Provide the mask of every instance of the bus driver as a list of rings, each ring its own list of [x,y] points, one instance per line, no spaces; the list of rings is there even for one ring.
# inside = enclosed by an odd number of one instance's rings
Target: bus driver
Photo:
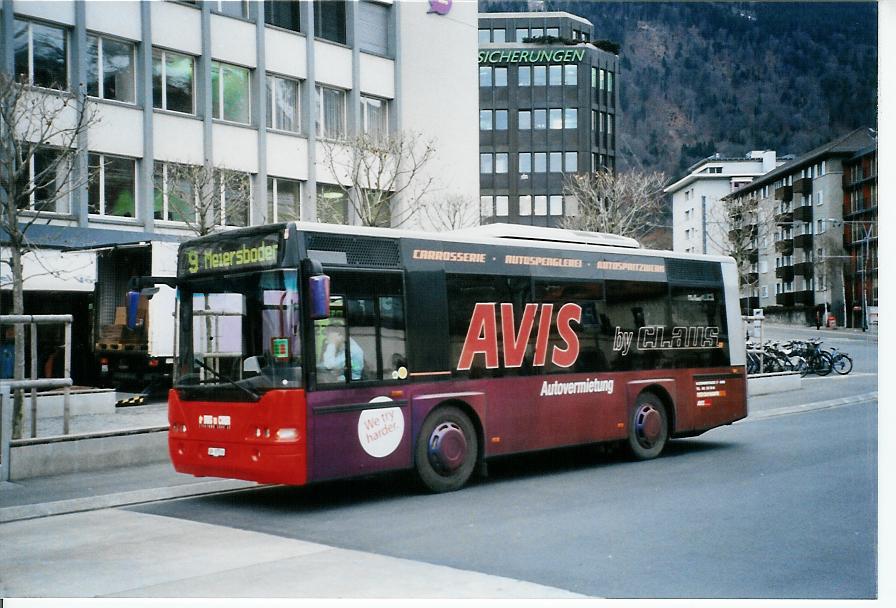
[[[331,322],[327,327],[320,360],[318,364],[318,370],[324,373],[326,378],[335,378],[335,381],[344,382],[346,362],[345,349],[345,327],[340,323]],[[355,340],[350,338],[351,372],[351,380],[361,380],[364,361],[364,353],[361,347]]]

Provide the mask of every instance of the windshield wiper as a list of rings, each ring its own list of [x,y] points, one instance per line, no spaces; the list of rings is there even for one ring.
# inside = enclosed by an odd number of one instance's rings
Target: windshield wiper
[[[260,395],[256,393],[247,387],[240,385],[232,379],[221,374],[206,364],[198,358],[194,357],[194,361],[200,365],[203,368],[212,373],[215,377],[228,383],[251,396],[255,402],[260,399]]]

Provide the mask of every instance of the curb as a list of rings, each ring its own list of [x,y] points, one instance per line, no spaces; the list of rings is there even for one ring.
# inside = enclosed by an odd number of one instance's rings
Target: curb
[[[740,424],[782,416],[829,409],[872,402],[876,402],[878,398],[878,393],[877,391],[855,396],[803,404],[767,410],[753,414],[748,414],[748,417],[733,424]]]
[[[143,489],[97,496],[77,498],[43,503],[5,507],[0,509],[0,524],[43,517],[133,505],[161,500],[191,497],[214,493],[266,487],[262,484],[237,480],[213,480],[168,487]]]

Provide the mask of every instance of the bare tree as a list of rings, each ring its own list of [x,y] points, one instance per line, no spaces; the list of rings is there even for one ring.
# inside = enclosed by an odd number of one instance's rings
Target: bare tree
[[[10,251],[9,258],[0,260],[11,268],[12,315],[24,314],[24,277],[23,257],[31,252],[40,264],[38,249],[28,237],[28,230],[36,224],[47,223],[49,213],[70,213],[69,196],[88,182],[89,176],[86,171],[79,171],[75,152],[79,140],[98,119],[94,107],[87,104],[83,96],[61,91],[50,93],[34,89],[24,80],[18,81],[0,72],[0,208],[0,230],[5,233],[5,245]],[[15,330],[14,379],[23,379],[25,371],[25,350],[24,327],[18,324]],[[23,419],[22,394],[18,390],[14,401],[13,438],[21,437]]]
[[[362,225],[369,226],[403,226],[420,211],[422,201],[431,188],[434,177],[424,174],[424,169],[435,156],[434,140],[425,140],[421,134],[407,131],[388,135],[380,135],[363,133],[340,141],[322,140],[324,163],[334,177]]]
[[[816,236],[813,245],[820,254],[815,256],[815,262],[816,282],[819,283],[818,287],[824,291],[826,296],[823,305],[822,321],[826,324],[829,311],[828,304],[829,298],[832,306],[834,299],[833,294],[838,280],[843,302],[843,322],[845,326],[849,321],[846,308],[845,275],[848,268],[850,258],[846,253],[843,243],[842,233],[836,230],[832,230],[822,235]]]
[[[164,183],[156,183],[157,194],[163,195],[170,219],[185,222],[191,231],[200,237],[222,228],[225,225],[250,225],[249,213],[251,208],[251,189],[249,176],[245,173],[206,166],[171,163],[167,163],[165,169],[166,173]]]
[[[480,213],[477,202],[459,194],[451,194],[444,198],[432,199],[423,205],[418,218],[421,228],[436,231],[450,231],[477,226],[480,222]]]
[[[589,174],[567,174],[564,181],[564,190],[567,195],[575,198],[578,206],[577,213],[563,218],[560,226],[570,229],[610,233],[639,239],[662,223],[664,174],[658,172],[648,173],[637,171],[615,173],[607,170],[602,170]]]

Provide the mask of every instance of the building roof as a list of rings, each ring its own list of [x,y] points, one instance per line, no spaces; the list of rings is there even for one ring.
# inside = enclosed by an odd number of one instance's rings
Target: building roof
[[[593,27],[593,25],[588,19],[567,12],[559,11],[549,11],[545,12],[539,11],[534,11],[530,12],[480,12],[478,15],[479,19],[487,18],[492,19],[530,18],[550,18],[554,19],[563,18],[568,18],[586,24]]]
[[[735,196],[768,185],[802,167],[810,165],[824,158],[836,156],[848,157],[853,156],[857,151],[877,144],[870,128],[861,127],[839,138],[833,140],[814,149],[809,152],[783,164],[731,193],[729,196]]]

